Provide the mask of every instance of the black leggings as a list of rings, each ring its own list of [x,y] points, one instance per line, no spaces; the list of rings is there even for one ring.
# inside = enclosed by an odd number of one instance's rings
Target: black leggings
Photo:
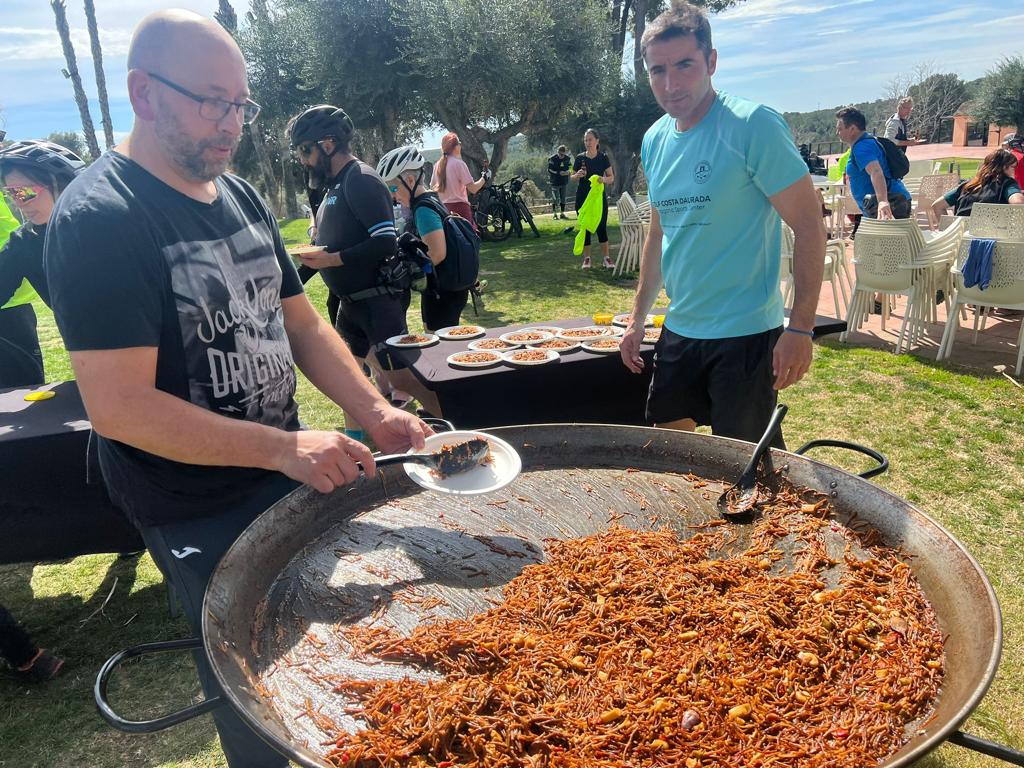
[[[39,650],[27,633],[4,606],[0,603],[0,657],[4,658],[12,668],[17,669],[31,662]]]
[[[458,291],[436,291],[430,287],[422,293],[421,302],[421,317],[425,328],[434,331],[443,328],[460,324],[461,314],[468,301],[469,290],[465,289]]]
[[[37,320],[32,304],[24,304],[0,310],[0,388],[9,388],[25,386],[36,386],[44,383],[43,361],[36,330]]]
[[[596,231],[597,238],[599,243],[607,243],[609,239],[607,232],[607,222],[609,210],[608,199],[606,195],[603,199],[602,217]],[[585,238],[584,245],[588,247],[591,243],[591,233],[587,230]],[[577,215],[584,201],[577,197],[575,208]]]

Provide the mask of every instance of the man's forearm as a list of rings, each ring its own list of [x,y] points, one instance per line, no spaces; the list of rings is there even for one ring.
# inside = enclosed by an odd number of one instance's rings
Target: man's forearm
[[[793,307],[790,314],[790,326],[796,329],[810,331],[814,328],[818,301],[823,278],[825,241],[824,229],[820,227],[811,231],[796,234],[794,241],[793,264],[794,296]]]
[[[79,384],[94,428],[100,435],[167,459],[195,465],[253,467],[276,470],[290,437],[286,431],[239,419],[226,417],[200,407],[155,388],[131,392],[125,391],[90,392],[88,384],[79,375]]]
[[[879,203],[888,203],[887,187],[884,174],[879,167],[869,171],[869,174],[876,198]]]

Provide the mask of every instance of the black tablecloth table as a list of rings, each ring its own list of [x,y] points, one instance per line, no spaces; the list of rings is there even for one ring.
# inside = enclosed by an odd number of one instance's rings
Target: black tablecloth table
[[[447,356],[467,349],[468,341],[442,341],[430,347],[407,349],[391,348],[391,353],[408,364],[416,377],[437,396],[444,417],[460,428],[477,428],[512,425],[568,422],[643,425],[654,348],[644,344],[640,351],[646,365],[642,374],[633,374],[624,366],[618,353],[599,354],[580,349],[560,356],[559,361],[530,367],[517,367],[502,363],[489,368],[471,369],[454,368],[447,363]],[[539,322],[489,329],[483,338],[495,338],[506,332],[535,326],[580,327],[592,324],[592,318],[576,318],[569,320]],[[825,317],[816,317],[815,337],[846,330],[846,322]]]
[[[0,390],[0,532],[0,564],[65,558],[83,554],[138,551],[144,548],[141,537],[120,511],[111,503],[99,477],[96,484],[86,483],[86,458],[90,427],[76,384],[66,382],[32,389],[23,388]],[[54,398],[33,402],[24,401],[25,393],[52,389]]]

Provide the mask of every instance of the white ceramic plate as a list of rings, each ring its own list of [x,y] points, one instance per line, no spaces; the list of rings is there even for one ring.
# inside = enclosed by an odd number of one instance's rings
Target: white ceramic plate
[[[447,356],[447,361],[449,365],[462,368],[483,368],[492,366],[502,362],[502,353],[490,350],[480,350],[476,351],[464,351]],[[493,359],[477,362],[469,361],[461,362],[458,358],[474,354],[487,354],[493,356]]]
[[[570,341],[562,339],[558,339],[558,341],[564,341],[572,345],[564,348],[550,348],[554,351],[560,354],[564,354],[572,352],[580,348],[580,343],[575,341]],[[527,345],[528,348],[533,349],[544,349],[546,348],[536,343],[532,343]]]
[[[476,339],[467,345],[469,349],[483,351],[494,351],[499,353],[517,348],[522,345],[512,342],[504,342],[509,345],[505,348],[491,349],[481,346],[484,342],[493,341],[496,339]]]
[[[520,457],[511,445],[501,439],[482,432],[470,431],[454,431],[433,435],[427,438],[423,450],[409,452],[423,453],[441,450],[444,445],[452,445],[476,438],[488,440],[491,457],[490,463],[442,479],[435,476],[428,467],[419,464],[407,463],[402,465],[410,478],[419,485],[427,489],[455,495],[474,495],[492,492],[506,486],[520,474],[522,466]]]
[[[558,360],[559,356],[558,352],[551,350],[533,350],[529,350],[543,352],[547,355],[544,360],[532,361],[519,361],[512,359],[515,353],[525,351],[523,350],[511,350],[502,354],[502,360],[512,365],[519,366],[533,366],[546,364]]]
[[[575,342],[584,342],[619,335],[622,330],[608,326],[589,326],[582,328],[565,329],[557,335],[559,338]],[[577,333],[582,331],[590,331],[589,335],[566,335],[570,333]]]
[[[553,336],[557,336],[563,330],[561,327],[549,326],[532,326],[532,327],[521,329],[524,331],[538,331],[550,333]]]
[[[630,313],[620,314],[615,316],[613,320],[613,325],[625,328],[629,323]],[[645,321],[645,326],[652,326],[654,322],[653,315],[647,314]]]
[[[319,253],[326,250],[323,246],[309,245],[303,245],[299,246],[295,246],[287,249],[288,254],[294,257],[306,256]]]
[[[466,325],[462,326],[452,326],[440,329],[436,331],[438,337],[445,340],[463,341],[479,337],[486,333],[486,329],[480,326],[472,325]],[[456,329],[467,329],[469,328],[474,329],[472,333],[456,334],[454,335],[450,332]]]
[[[652,345],[657,343],[658,339],[650,340],[646,337],[646,332],[644,337],[640,343],[645,344]],[[657,329],[647,329],[650,330],[658,331],[658,336],[660,339],[660,334],[661,328]]]
[[[430,346],[438,342],[438,337],[433,334],[403,334],[391,337],[386,340],[386,344],[399,348],[414,348]],[[429,340],[403,343],[400,340],[408,336],[420,336],[429,337]]]
[[[498,336],[502,340],[514,344],[519,345],[531,343],[531,341],[541,341],[555,337],[552,333],[535,329],[522,329],[515,331],[508,332]],[[539,334],[540,338],[529,340],[517,340],[511,337],[525,333],[532,333]]]
[[[594,347],[592,341],[587,341],[582,344],[583,349],[593,353],[606,354],[613,354],[619,352],[619,346],[617,345],[611,348]]]

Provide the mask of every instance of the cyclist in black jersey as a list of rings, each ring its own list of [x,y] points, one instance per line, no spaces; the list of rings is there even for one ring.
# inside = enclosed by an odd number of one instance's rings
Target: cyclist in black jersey
[[[375,170],[355,157],[350,150],[354,127],[345,110],[329,105],[317,105],[302,112],[289,123],[289,139],[299,161],[307,170],[310,186],[325,190],[311,230],[313,242],[325,250],[301,257],[304,266],[318,270],[331,292],[341,299],[334,325],[358,360],[373,367],[384,381],[384,389],[410,393],[431,413],[439,411],[435,397],[418,382],[401,359],[391,355],[386,339],[408,333],[406,315],[410,302],[409,285],[394,285],[386,280],[380,265],[397,251],[397,238],[390,192]],[[359,429],[352,416],[346,412],[346,433],[360,440]]]

